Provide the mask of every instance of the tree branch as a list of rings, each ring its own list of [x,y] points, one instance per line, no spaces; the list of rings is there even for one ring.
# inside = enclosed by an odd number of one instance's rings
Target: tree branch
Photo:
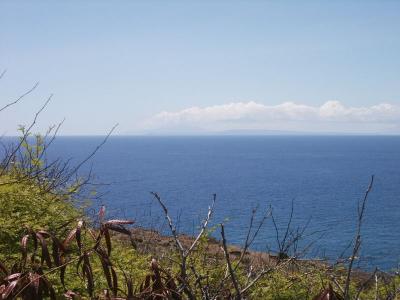
[[[241,292],[238,283],[236,279],[235,273],[232,267],[231,261],[230,260],[229,253],[227,247],[225,235],[224,226],[222,223],[220,224],[221,228],[222,244],[225,257],[228,268],[232,283],[233,283],[236,293],[235,299],[241,299]]]
[[[17,103],[23,99],[26,96],[35,90],[39,84],[39,82],[37,82],[33,87],[19,97],[15,100],[11,102],[0,108],[0,112],[1,112],[11,106]],[[4,72],[0,75],[0,80],[3,77],[6,71],[2,71]]]

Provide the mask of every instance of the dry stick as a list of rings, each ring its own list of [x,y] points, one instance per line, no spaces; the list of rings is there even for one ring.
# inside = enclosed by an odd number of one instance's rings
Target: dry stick
[[[260,272],[247,286],[240,291],[241,296],[242,295],[246,293],[257,281],[265,275],[285,266],[292,262],[294,259],[295,261],[295,257],[292,257],[288,259],[283,263],[281,263],[275,267],[269,268]]]
[[[174,239],[176,245],[182,257],[183,256],[184,257],[185,250],[184,249],[178,237],[178,235],[174,226],[172,220],[169,215],[168,210],[164,203],[162,201],[160,196],[155,192],[151,192],[151,193],[156,199],[162,208],[164,212],[165,217],[168,222],[169,227]]]
[[[202,225],[201,229],[199,233],[188,250],[187,250],[185,254],[187,257],[194,248],[204,233],[207,227],[209,221],[212,215],[214,208],[214,207],[216,200],[216,194],[213,194],[213,201],[211,206],[209,206],[208,211],[208,213],[205,220]]]
[[[334,266],[338,265],[344,261],[345,261],[345,255],[347,251],[351,246],[353,242],[352,239],[349,243],[344,249],[333,265]]]
[[[13,101],[0,108],[0,112],[17,103],[21,100],[26,96],[35,90],[36,88],[39,84],[39,82],[37,82],[33,87]],[[0,80],[3,77],[6,71],[2,71],[4,72],[0,75]]]
[[[372,175],[371,178],[369,185],[366,191],[363,199],[360,206],[360,201],[358,204],[358,213],[357,228],[356,232],[354,245],[352,254],[351,256],[347,274],[345,283],[344,294],[344,298],[345,300],[349,300],[350,298],[349,294],[351,275],[352,270],[354,261],[358,253],[361,243],[361,228],[364,214],[365,210],[365,207],[368,196],[372,188],[374,180],[374,175]]]
[[[174,238],[176,245],[180,252],[182,257],[187,257],[195,247],[200,239],[203,235],[207,227],[213,213],[216,200],[216,194],[213,194],[213,201],[211,205],[210,207],[209,205],[208,212],[206,218],[203,223],[200,231],[191,245],[187,250],[185,250],[180,241],[175,227],[173,224],[171,217],[169,215],[168,210],[166,206],[161,199],[161,197],[155,192],[151,192],[151,193],[156,199],[162,208],[164,212],[165,217],[168,222],[169,227]]]
[[[241,299],[241,292],[238,284],[236,278],[235,273],[232,267],[226,242],[224,227],[224,226],[222,223],[220,224],[221,228],[222,244],[227,264],[231,279],[235,289],[236,293],[236,299]]]
[[[278,252],[279,257],[284,256],[288,256],[288,252],[292,244],[296,243],[299,238],[301,237],[305,230],[308,224],[295,236],[293,238],[291,241],[287,242],[288,237],[294,233],[290,230],[293,217],[294,209],[294,200],[292,200],[291,203],[291,210],[289,219],[287,225],[286,223],[286,228],[284,236],[281,241],[281,238],[280,240],[279,230],[278,226],[272,213],[271,216],[274,227],[276,234],[276,239],[279,250],[279,254]]]
[[[342,287],[334,276],[331,276],[333,282],[342,293],[344,294],[344,290],[343,287]]]
[[[280,263],[275,267],[262,270],[250,283],[247,283],[245,288],[240,291],[240,295],[242,295],[248,291],[257,281],[265,275],[275,270],[279,267],[285,266],[290,263],[294,260],[297,259],[297,255],[295,255],[284,261],[284,263]],[[260,223],[258,227],[249,244],[253,242],[266,218],[270,215],[273,219],[272,209],[270,208],[266,213]],[[284,240],[280,246],[284,246],[282,245],[285,244],[290,232],[290,227],[293,216],[293,201],[292,204],[292,210],[290,218],[288,222],[285,235]],[[295,238],[286,245],[290,246],[294,242],[300,238],[303,234],[307,226],[305,226],[295,237]],[[280,243],[279,234],[275,220],[273,220],[276,231],[278,244]],[[305,252],[310,247],[312,243],[303,251]],[[252,226],[253,220],[250,221],[250,226]],[[246,237],[246,242],[248,239]],[[233,271],[235,272],[236,268]],[[229,270],[229,264],[228,267]]]
[[[247,286],[240,291],[240,293],[241,295],[246,293],[261,277],[273,271],[274,270],[273,268],[269,268],[269,269],[261,271]]]
[[[299,257],[300,256],[296,254],[297,252],[298,242],[304,237],[304,233],[310,223],[311,219],[311,216],[303,227],[297,227],[295,235],[292,230],[290,233],[291,237],[291,238],[286,245],[284,253],[289,253],[290,246],[291,247],[293,247],[293,256]],[[305,253],[316,241],[316,240],[310,242],[307,246],[305,246],[302,252],[300,252],[301,255]],[[319,231],[315,231],[311,233],[307,236],[311,236],[315,234],[321,232]]]
[[[237,269],[240,265],[246,253],[248,248],[252,245],[258,234],[266,219],[270,216],[272,211],[271,207],[270,207],[265,214],[258,225],[258,226],[252,237],[250,238],[251,231],[253,227],[255,214],[257,209],[253,209],[252,212],[250,220],[249,228],[247,232],[246,240],[241,254],[238,261],[233,269],[233,272],[236,272]],[[229,274],[228,269],[224,277],[221,282],[221,286],[223,285],[225,281],[229,278]],[[250,278],[247,279],[250,280]]]
[[[272,213],[271,217],[272,221],[275,231],[277,246],[278,246],[280,252],[281,246],[281,244],[279,234],[279,230],[274,217]]]
[[[199,233],[189,248],[186,251],[185,249],[180,241],[177,233],[176,228],[173,224],[171,217],[169,215],[168,210],[166,206],[163,202],[160,196],[156,192],[151,192],[162,208],[169,227],[174,239],[177,248],[180,254],[181,258],[181,264],[180,262],[181,270],[181,278],[184,283],[184,289],[186,293],[190,299],[194,299],[195,297],[189,286],[187,282],[187,277],[186,262],[188,257],[191,252],[196,246],[198,242],[203,235],[206,229],[213,212],[215,204],[216,198],[216,194],[213,194],[213,201],[211,206],[209,206],[208,213],[205,220],[202,225]]]
[[[119,124],[117,124],[119,123],[115,124],[107,134],[101,143],[97,145],[95,149],[83,160],[75,167],[71,173],[71,175],[76,173],[89,159],[93,157],[102,146],[106,143],[108,139]]]
[[[65,117],[63,120],[56,125],[50,127],[46,134],[44,138],[44,142],[46,140],[52,131],[53,131],[53,133],[49,141],[45,143],[43,147],[44,147],[40,157],[38,158],[41,159],[46,152],[46,149],[48,149],[54,141],[61,127],[65,121]],[[56,128],[55,129],[55,130],[52,129]]]
[[[249,228],[248,229],[246,238],[243,249],[240,256],[238,261],[233,269],[233,272],[236,272],[237,269],[240,265],[246,253],[247,249],[251,246],[258,234],[265,221],[272,213],[272,208],[270,207],[266,212],[263,217],[259,223],[257,228],[252,237],[250,238],[251,233],[254,223],[255,216],[256,212],[256,208],[252,210],[252,214],[250,220]],[[221,280],[220,285],[220,289],[223,287],[224,283],[230,276],[228,268],[227,267],[226,272],[224,278]]]
[[[292,221],[293,217],[294,209],[294,201],[292,198],[291,205],[291,210],[289,220],[287,224],[287,225],[284,237],[282,241],[281,247],[284,248],[286,241],[288,237]],[[282,249],[282,251],[286,251],[286,249]]]
[[[256,212],[257,209],[253,209],[251,218],[246,238],[244,246],[238,261],[234,268],[234,272],[238,268],[244,257],[247,251],[254,241],[258,234],[266,219],[270,216],[271,216],[272,211],[271,206],[266,212],[258,225],[258,226],[252,237],[250,239],[250,236],[253,226],[255,216]]]

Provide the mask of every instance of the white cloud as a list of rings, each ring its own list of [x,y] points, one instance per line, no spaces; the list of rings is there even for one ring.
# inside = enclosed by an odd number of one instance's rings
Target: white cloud
[[[370,106],[348,107],[337,101],[329,101],[320,106],[313,106],[288,102],[277,105],[267,105],[251,101],[249,102],[240,102],[204,107],[193,107],[173,112],[164,111],[153,116],[142,124],[143,129],[149,131],[194,132],[213,132],[229,130],[281,130],[321,132],[325,131],[346,132],[362,132],[381,133],[392,131],[400,126],[400,106],[386,103]]]

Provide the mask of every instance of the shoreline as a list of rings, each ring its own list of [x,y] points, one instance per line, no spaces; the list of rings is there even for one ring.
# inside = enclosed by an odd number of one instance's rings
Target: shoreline
[[[137,251],[142,254],[147,254],[157,259],[164,257],[176,250],[174,238],[170,236],[162,234],[156,230],[139,227],[135,227],[130,230],[132,234],[132,239],[135,243]],[[243,263],[249,267],[256,269],[263,267],[276,265],[279,260],[278,254],[261,251],[256,251],[248,249],[244,255],[243,259]],[[335,270],[335,266],[326,260],[317,258],[295,258],[294,262],[302,266],[312,266],[328,272],[337,273],[344,276],[344,270]],[[207,245],[204,250],[210,257],[217,256],[223,258],[222,242],[213,237],[207,237]],[[368,280],[373,272],[355,268],[353,271],[353,278],[360,282]],[[243,248],[239,246],[228,244],[227,246],[229,254],[232,260],[237,259],[242,255]],[[189,247],[196,237],[186,234],[179,234],[178,237],[184,247]],[[115,234],[120,239],[126,243],[130,243],[129,238],[125,235],[119,234]],[[388,278],[392,278],[397,274],[393,274],[380,270],[379,272]]]

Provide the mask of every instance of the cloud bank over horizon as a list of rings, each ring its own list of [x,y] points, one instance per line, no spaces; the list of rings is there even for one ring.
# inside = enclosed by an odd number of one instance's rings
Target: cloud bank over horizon
[[[191,107],[177,111],[164,111],[156,114],[143,122],[140,126],[141,130],[148,133],[194,134],[209,133],[215,133],[229,131],[253,132],[272,131],[283,131],[317,133],[349,133],[384,134],[400,134],[400,106],[388,103],[382,103],[370,106],[363,106],[353,107],[347,106],[338,101],[328,101],[319,106],[314,106],[290,102],[286,102],[276,105],[268,105],[250,101],[248,102],[239,102],[203,107]]]

